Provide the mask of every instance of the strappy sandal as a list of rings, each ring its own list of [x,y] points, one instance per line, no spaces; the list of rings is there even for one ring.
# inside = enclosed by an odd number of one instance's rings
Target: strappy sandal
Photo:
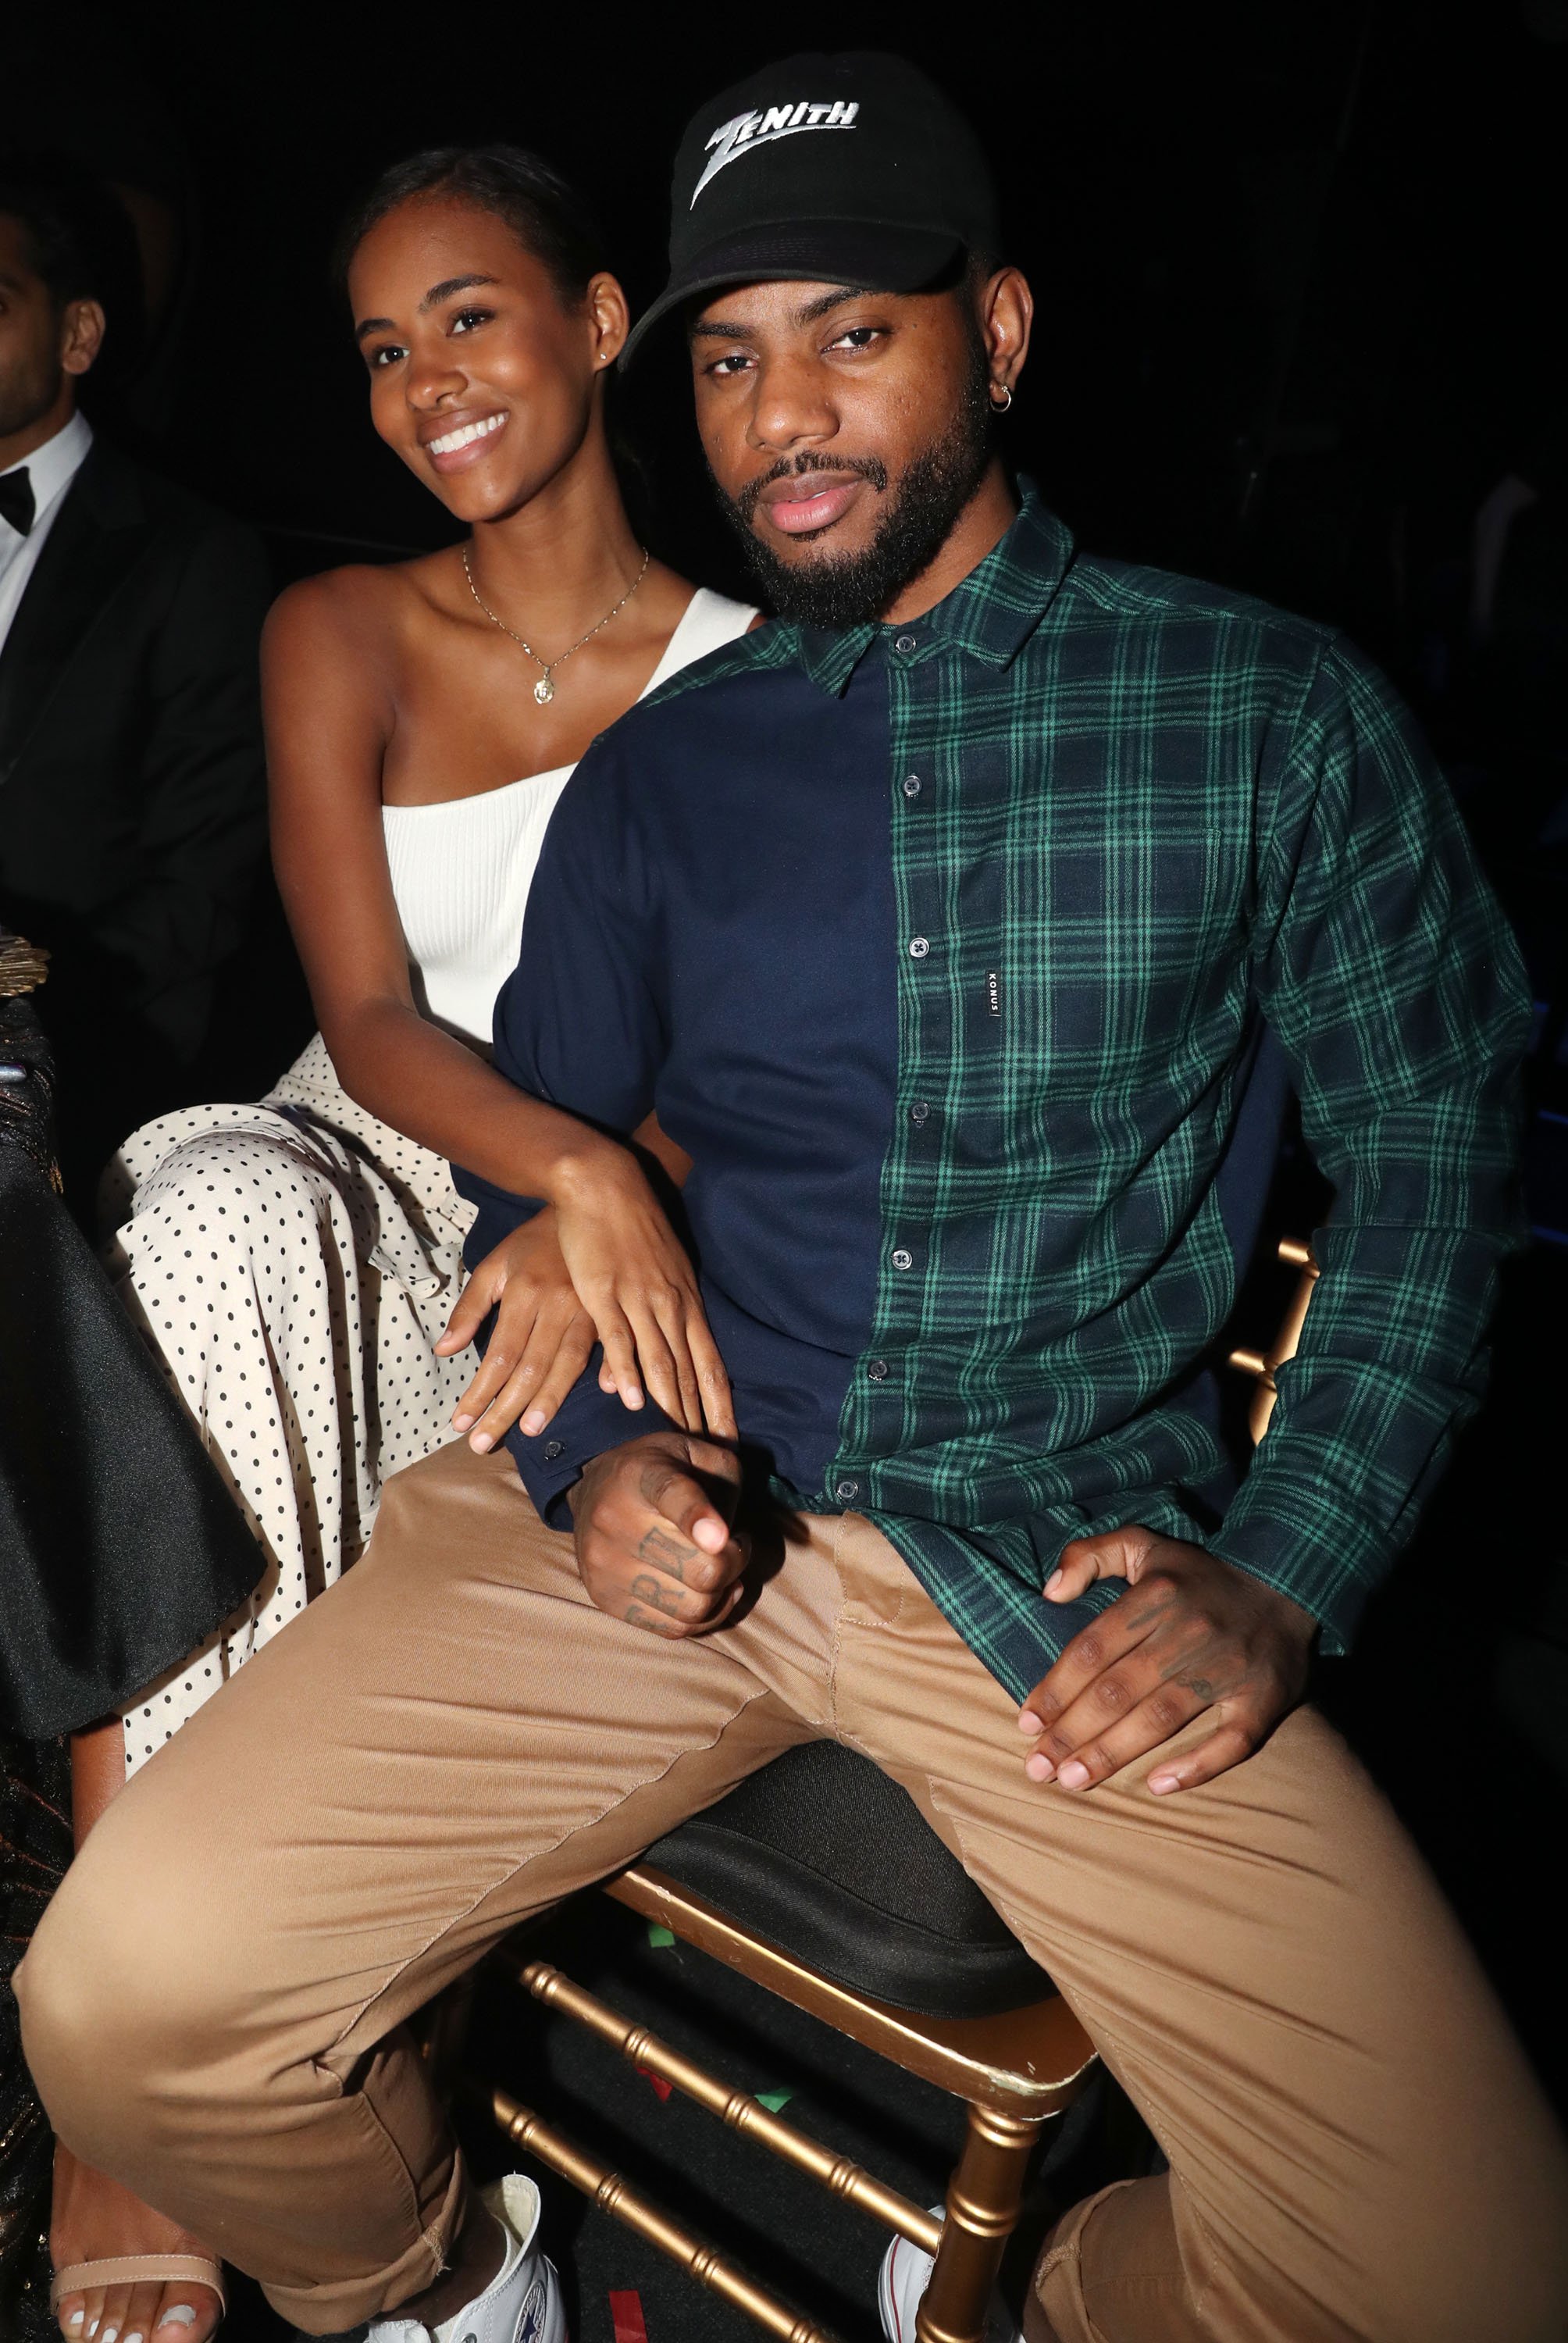
[[[220,2320],[227,2309],[221,2266],[215,2261],[196,2256],[154,2254],[91,2260],[65,2266],[53,2276],[50,2290],[50,2312],[55,2315],[65,2296],[124,2284],[132,2285],[186,2281],[209,2288],[218,2298]]]

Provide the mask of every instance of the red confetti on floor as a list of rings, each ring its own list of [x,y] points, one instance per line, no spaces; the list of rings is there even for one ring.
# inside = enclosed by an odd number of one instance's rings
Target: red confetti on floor
[[[635,2070],[649,2083],[662,2101],[667,2101],[671,2095],[672,2086],[668,2080],[644,2066],[639,2066]]]
[[[608,2294],[615,2343],[649,2343],[639,2295],[636,2289],[619,2290],[610,2289]]]

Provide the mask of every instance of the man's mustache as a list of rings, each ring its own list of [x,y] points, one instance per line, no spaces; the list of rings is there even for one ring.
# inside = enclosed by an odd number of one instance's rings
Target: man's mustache
[[[782,459],[767,472],[747,484],[733,502],[740,519],[749,528],[763,490],[776,481],[816,472],[828,472],[839,476],[849,474],[866,478],[879,494],[888,488],[887,468],[877,458],[829,458],[804,451],[793,459]]]

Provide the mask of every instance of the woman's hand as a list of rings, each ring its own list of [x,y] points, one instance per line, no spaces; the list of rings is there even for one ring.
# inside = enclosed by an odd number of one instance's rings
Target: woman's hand
[[[644,1405],[644,1385],[672,1423],[689,1431],[734,1438],[736,1427],[728,1378],[706,1322],[693,1269],[634,1157],[618,1150],[596,1158],[591,1172],[564,1183],[556,1202],[498,1246],[476,1269],[436,1350],[449,1356],[471,1342],[492,1307],[498,1316],[486,1357],[453,1416],[454,1424],[483,1453],[517,1422],[528,1437],[542,1432],[583,1370],[596,1338],[604,1345],[599,1383],[635,1412]]]

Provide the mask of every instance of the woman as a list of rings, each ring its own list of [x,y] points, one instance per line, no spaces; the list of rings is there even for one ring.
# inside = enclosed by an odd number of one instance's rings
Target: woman
[[[732,1432],[728,1386],[702,1315],[693,1272],[633,1154],[507,1084],[486,1062],[494,995],[514,963],[528,887],[552,807],[588,741],[658,681],[756,623],[756,612],[688,585],[646,554],[626,518],[605,430],[605,377],[628,329],[625,299],[572,193],[536,158],[505,147],[423,155],[387,174],[350,226],[346,278],[377,431],[472,533],[463,545],[387,568],[348,568],[295,586],[271,613],[263,654],[275,863],[321,1031],[266,1101],[173,1114],[135,1134],[121,1153],[130,1212],[119,1232],[126,1290],[267,1553],[270,1571],[247,1615],[75,1749],[78,1837],[122,1783],[227,1674],[356,1557],[369,1532],[383,1477],[458,1432],[486,1449],[515,1423],[537,1434],[602,1340],[602,1381],[638,1409],[646,1388],[677,1421]],[[53,2239],[60,2324],[72,2343],[205,2343],[222,2305],[202,2244],[60,2151]],[[469,1210],[451,1189],[448,1160],[548,1208],[480,1266],[453,1308]],[[93,2272],[95,2258],[186,2258],[170,2274]],[[498,1325],[477,1374],[459,1359],[493,1306]],[[678,1177],[680,1159],[652,1124],[640,1136]],[[310,430],[309,387],[290,427]]]

